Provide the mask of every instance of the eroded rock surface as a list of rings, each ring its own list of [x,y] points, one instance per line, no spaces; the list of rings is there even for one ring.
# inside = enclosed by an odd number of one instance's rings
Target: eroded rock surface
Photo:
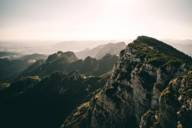
[[[79,107],[66,119],[61,127],[65,128],[134,128],[140,127],[141,128],[176,128],[174,127],[183,128],[190,128],[191,122],[191,99],[190,97],[192,93],[190,90],[192,85],[191,80],[191,72],[187,73],[191,69],[190,67],[192,63],[191,58],[168,45],[162,42],[152,38],[143,36],[140,36],[126,47],[126,49],[122,50],[120,54],[120,59],[115,67],[111,76],[104,88],[100,91],[89,101],[83,104]]]

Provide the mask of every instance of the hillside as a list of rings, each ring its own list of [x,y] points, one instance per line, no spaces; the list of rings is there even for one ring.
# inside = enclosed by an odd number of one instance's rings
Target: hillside
[[[99,77],[86,77],[82,75],[77,72],[72,72],[66,75],[62,73],[56,73],[52,74],[48,77],[42,79],[37,76],[31,76],[23,77],[15,81],[8,87],[0,91],[0,107],[1,105],[0,114],[1,112],[0,118],[1,120],[0,127],[5,128],[3,127],[9,128],[14,127],[27,128],[25,127],[32,128],[44,128],[42,127],[50,128],[54,128],[59,127],[65,117],[70,114],[73,110],[75,108],[82,103],[90,99],[94,95],[95,91],[103,86],[106,80]]]
[[[18,77],[18,76],[30,66],[35,63],[37,63],[41,60],[42,61],[46,59],[46,55],[40,54],[21,55],[16,57],[13,57],[13,56],[17,56],[14,54],[12,57],[12,55],[11,53],[4,53],[4,55],[6,55],[9,57],[3,56],[5,57],[0,58],[0,81],[11,81]],[[11,56],[9,56],[7,55],[11,55]]]
[[[0,51],[0,56],[1,60],[3,58],[13,58],[19,56],[19,54],[14,52],[2,51]]]
[[[4,59],[0,59],[0,81],[7,81],[15,79],[15,78],[29,66],[29,63],[26,62],[22,60],[14,59],[15,60],[5,58]]]

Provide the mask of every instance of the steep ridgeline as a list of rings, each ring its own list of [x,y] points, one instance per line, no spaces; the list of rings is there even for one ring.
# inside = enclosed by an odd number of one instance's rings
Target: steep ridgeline
[[[59,51],[59,52],[53,54],[49,56],[45,62],[39,61],[38,61],[32,65],[27,69],[23,72],[24,77],[25,76],[32,75],[39,75],[40,77],[44,77],[49,75],[52,73],[57,72],[61,72],[66,73],[66,74],[71,72],[76,71],[80,72],[82,74],[89,75],[98,76],[111,71],[115,63],[117,62],[118,58],[117,56],[113,55],[106,54],[104,57],[98,60],[94,58],[90,57],[88,57],[83,60],[78,59],[74,53],[72,52],[63,52]]]
[[[103,86],[106,80],[99,77],[86,77],[76,72],[73,72],[67,75],[60,73],[55,73],[44,79],[41,79],[37,76],[32,76],[24,77],[12,83],[10,86],[3,90],[0,90],[0,107],[1,105],[0,113],[0,117],[1,121],[0,126],[2,128],[10,128],[14,127],[23,128],[55,128],[59,127],[62,123],[64,118],[72,112],[74,108],[75,108],[82,103],[90,99],[95,93],[95,91]]]
[[[177,128],[190,128],[192,125],[192,91],[191,93],[192,87],[191,67],[192,62],[191,58],[168,45],[162,42],[152,38],[143,36],[140,36],[126,47],[126,49],[122,50],[120,54],[120,59],[113,72],[111,77],[104,88],[93,97],[90,101],[85,103],[80,106],[66,119],[61,127],[64,128],[139,128]]]

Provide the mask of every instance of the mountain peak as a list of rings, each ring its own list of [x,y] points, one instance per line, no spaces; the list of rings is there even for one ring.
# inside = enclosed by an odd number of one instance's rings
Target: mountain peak
[[[65,52],[59,51],[58,52],[51,55],[50,55],[46,61],[46,62],[50,63],[60,60],[58,61],[63,60],[70,63],[78,60],[78,59],[74,53],[70,51]]]
[[[138,36],[136,40],[141,40],[145,41],[149,40],[147,41],[151,40],[149,41],[153,40],[155,42],[161,42],[162,44],[162,41],[159,41],[159,40],[152,37],[141,35],[142,36]]]
[[[171,46],[167,44],[166,43],[154,38],[146,36],[138,36],[136,40],[132,41],[135,43],[142,43],[149,46],[153,47],[155,50],[163,50],[163,52],[165,51],[163,49],[167,48],[168,49],[173,50],[177,50]]]
[[[176,117],[177,111],[173,109],[175,109],[178,97],[176,97],[176,101],[174,103],[174,98],[179,91],[174,85],[173,88],[170,92],[170,94],[166,94],[167,90],[170,88],[169,82],[173,80],[180,75],[184,74],[188,70],[189,70],[187,66],[192,66],[186,63],[191,61],[188,56],[177,50],[167,44],[150,37],[143,36],[139,36],[138,38],[128,45],[126,49],[122,50],[120,54],[120,58],[118,62],[115,66],[110,78],[104,87],[90,100],[88,105],[86,104],[79,108],[73,113],[64,121],[63,128],[74,128],[80,126],[80,128],[86,127],[95,128],[104,128],[108,127],[119,128],[119,127],[126,128],[126,127],[133,128],[139,127],[144,128],[149,128],[150,124],[154,123],[154,128],[165,128],[176,127],[176,121],[178,120],[171,117]],[[162,98],[161,94],[165,93],[166,95]],[[171,109],[169,104],[173,102]],[[182,122],[185,127],[186,122]],[[181,81],[177,83],[180,85]],[[168,115],[171,118],[167,118]],[[102,120],[105,119],[105,122]],[[178,110],[180,111],[180,107]]]
[[[129,50],[132,52],[134,51],[133,55],[134,54],[140,56],[144,56],[145,58],[149,58],[153,60],[153,59],[157,59],[159,58],[165,60],[167,63],[170,60],[178,60],[187,63],[191,63],[191,57],[185,54],[173,47],[168,44],[165,43],[154,38],[145,36],[138,36],[136,40],[135,40],[127,46],[127,50]],[[133,50],[130,50],[131,48]]]

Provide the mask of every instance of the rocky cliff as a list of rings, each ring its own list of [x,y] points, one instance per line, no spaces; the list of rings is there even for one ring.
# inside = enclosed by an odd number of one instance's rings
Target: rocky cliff
[[[143,128],[190,128],[192,125],[192,103],[191,94],[192,86],[191,67],[192,61],[190,57],[170,46],[162,42],[152,38],[143,36],[140,36],[126,47],[120,54],[120,59],[118,63],[115,67],[111,76],[104,88],[99,92],[89,101],[80,106],[66,119],[61,127],[64,128],[136,128],[138,127]]]

